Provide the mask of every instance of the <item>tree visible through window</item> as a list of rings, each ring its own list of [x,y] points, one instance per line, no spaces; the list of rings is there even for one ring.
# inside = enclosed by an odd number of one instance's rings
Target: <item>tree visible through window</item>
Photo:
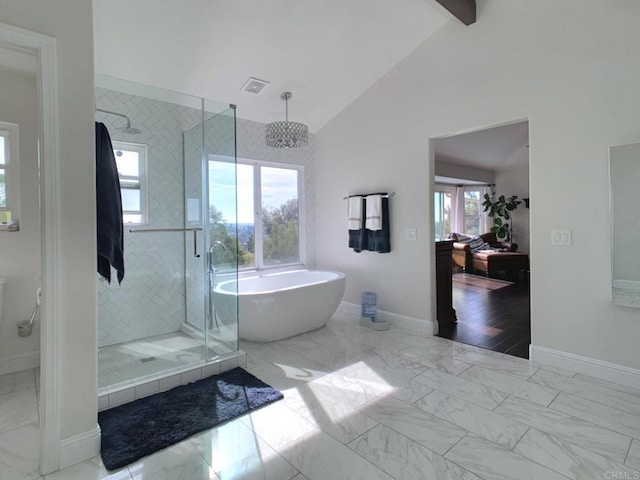
[[[210,214],[211,241],[220,241],[228,247],[226,252],[221,249],[216,249],[214,260],[217,266],[231,266],[237,258],[238,268],[261,268],[301,263],[301,231],[300,226],[301,216],[300,183],[303,173],[302,167],[255,161],[239,160],[236,166],[232,161],[216,158],[209,161]],[[237,239],[237,252],[233,247]]]
[[[481,194],[480,189],[473,189],[465,188],[464,193],[464,233],[468,235],[479,235],[484,232],[480,232],[481,228],[483,215],[483,209],[481,203]]]
[[[299,226],[298,171],[290,168],[260,166],[260,184],[262,203],[262,224],[263,262],[264,266],[274,266],[284,264],[299,263],[299,239],[300,235]]]

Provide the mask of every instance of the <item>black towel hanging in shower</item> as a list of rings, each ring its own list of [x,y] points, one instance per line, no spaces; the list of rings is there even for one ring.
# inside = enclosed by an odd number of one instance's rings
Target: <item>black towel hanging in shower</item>
[[[97,226],[97,272],[110,283],[112,266],[117,272],[117,277],[119,284],[123,280],[125,271],[124,264],[123,223],[120,183],[112,145],[108,130],[103,123],[95,122],[96,159],[96,204]]]

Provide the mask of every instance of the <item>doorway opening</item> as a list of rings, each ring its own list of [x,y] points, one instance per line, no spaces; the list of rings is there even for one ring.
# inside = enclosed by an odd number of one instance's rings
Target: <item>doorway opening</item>
[[[452,241],[452,300],[458,321],[440,322],[438,336],[471,345],[528,359],[529,346],[531,342],[529,272],[529,128],[527,119],[500,125],[434,139],[434,229],[436,241]],[[490,216],[490,202],[497,202],[501,196],[507,203],[506,214]],[[505,224],[509,226],[495,233],[496,227]]]
[[[42,215],[40,197],[40,156],[41,122],[39,98],[38,56],[36,51],[18,44],[0,40],[0,89],[3,93],[0,99],[0,249],[3,253],[0,262],[2,290],[0,294],[0,384],[9,387],[0,391],[0,409],[3,419],[0,423],[0,437],[6,446],[5,455],[21,455],[25,472],[39,475],[40,450],[38,446],[42,424],[40,395],[41,293],[43,269]],[[26,452],[16,446],[25,442],[35,446]],[[7,475],[19,474],[9,465]]]
[[[39,367],[39,375],[34,370],[34,383],[39,386],[37,398],[38,408],[38,428],[31,428],[31,439],[26,442],[35,447],[29,450],[28,467],[33,473],[48,474],[58,469],[60,462],[60,415],[58,397],[58,368],[60,351],[58,347],[58,328],[60,317],[60,296],[57,265],[62,261],[59,247],[60,229],[60,191],[56,180],[60,166],[59,139],[57,128],[57,91],[58,79],[56,65],[57,53],[56,40],[51,37],[0,22],[0,48],[4,48],[1,62],[11,70],[35,72],[37,88],[37,166],[40,174],[36,189],[39,199],[39,217],[40,243],[39,262],[42,292],[39,328],[40,337],[39,348],[39,361],[32,365],[19,365],[21,369]],[[14,224],[8,235],[14,235],[23,230],[19,222],[15,225],[12,211],[10,222]],[[23,198],[21,189],[20,216],[23,216]],[[8,440],[7,444],[20,445],[23,443]],[[23,449],[17,453],[27,461]],[[25,474],[26,463],[21,468],[20,473]],[[10,369],[18,371],[14,362]],[[13,436],[18,429],[8,432]]]

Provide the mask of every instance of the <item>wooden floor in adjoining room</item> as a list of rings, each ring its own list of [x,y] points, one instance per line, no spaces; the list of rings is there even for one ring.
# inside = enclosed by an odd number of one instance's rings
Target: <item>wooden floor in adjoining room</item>
[[[438,336],[471,345],[528,359],[528,349],[531,342],[529,282],[522,278],[512,281],[490,278],[464,273],[453,273],[453,306],[456,311],[458,323],[442,328]]]

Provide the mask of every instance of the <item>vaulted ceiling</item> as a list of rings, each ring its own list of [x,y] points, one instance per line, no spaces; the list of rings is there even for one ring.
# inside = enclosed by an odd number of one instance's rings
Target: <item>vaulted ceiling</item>
[[[309,124],[310,131],[317,131],[360,95],[414,49],[449,21],[457,22],[452,15],[434,0],[404,0],[400,2],[389,0],[181,0],[94,0],[95,66],[98,73],[238,105],[238,117],[264,122],[284,119],[284,105],[279,95],[286,89],[294,93],[289,105],[289,119]],[[259,95],[243,92],[241,88],[250,76],[271,82]]]

